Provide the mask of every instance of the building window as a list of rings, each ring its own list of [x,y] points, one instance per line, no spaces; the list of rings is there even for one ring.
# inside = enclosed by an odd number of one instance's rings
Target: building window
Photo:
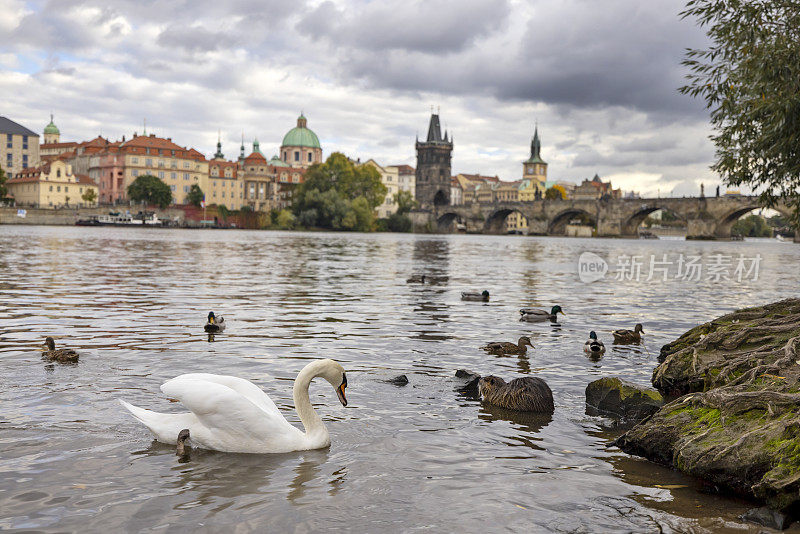
[[[185,161],[183,166],[185,167],[183,168],[190,168],[190,163],[187,161]]]
[[[221,194],[221,197],[224,198],[225,198],[225,194],[224,190]]]
[[[294,159],[295,161],[299,161],[300,159],[300,153],[299,151],[295,151],[294,155]]]
[[[176,189],[176,185],[171,185],[170,187],[173,192],[176,191],[177,187]]]
[[[309,152],[308,155],[308,162],[312,162],[312,157],[313,157],[311,152]]]
[[[152,159],[148,158],[145,161],[145,166],[150,167],[152,166]]]
[[[12,165],[12,155],[13,154],[9,153],[7,155],[7,166],[10,170],[10,168]]]
[[[184,173],[183,178],[184,176],[184,180],[189,180],[190,176],[189,173]]]
[[[185,185],[184,188],[183,187],[185,193],[189,193],[188,192],[190,188],[190,187]]]
[[[177,177],[177,173],[173,172],[170,173],[170,178],[172,179],[176,179]]]
[[[132,176],[137,177],[139,173],[138,169],[135,169],[131,171]]]
[[[56,175],[56,176],[60,178],[61,176],[61,171],[62,170],[58,169]]]
[[[132,157],[131,160],[132,164],[138,164],[138,157]]]
[[[61,186],[57,186],[57,192],[60,192],[61,190]]]
[[[68,186],[65,186],[65,192],[68,192]]]
[[[22,166],[23,168],[27,168],[28,166],[28,156],[25,154],[23,154],[22,157]]]
[[[22,148],[25,150],[29,149],[28,148],[28,137],[27,135],[23,135],[22,137],[23,143]]]
[[[51,184],[49,187],[49,191],[51,192],[53,191],[53,187]]]
[[[12,134],[7,134],[7,148],[12,148],[13,144],[12,142],[13,140]]]
[[[158,171],[158,176],[161,180],[162,179],[165,177],[165,172],[163,171]]]

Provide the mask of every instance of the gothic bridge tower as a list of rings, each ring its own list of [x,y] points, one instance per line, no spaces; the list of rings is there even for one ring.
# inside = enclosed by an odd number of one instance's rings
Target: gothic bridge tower
[[[428,209],[442,205],[450,205],[451,199],[451,164],[453,145],[452,135],[448,140],[447,131],[442,138],[439,114],[432,114],[430,121],[426,142],[420,142],[418,138],[416,142],[417,160],[415,182],[415,197],[421,208]]]

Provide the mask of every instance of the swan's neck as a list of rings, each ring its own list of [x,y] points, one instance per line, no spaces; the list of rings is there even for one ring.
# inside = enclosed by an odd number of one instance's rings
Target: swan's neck
[[[293,396],[296,410],[305,430],[306,436],[311,439],[319,439],[324,440],[328,439],[328,432],[323,422],[314,409],[310,401],[309,394],[309,387],[312,379],[320,375],[321,370],[313,366],[306,366],[298,375],[294,383],[293,392]]]

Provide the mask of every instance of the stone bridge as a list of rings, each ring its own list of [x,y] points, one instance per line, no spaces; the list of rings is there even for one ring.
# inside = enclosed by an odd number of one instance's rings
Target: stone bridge
[[[762,207],[756,196],[736,196],[715,197],[638,199],[579,200],[541,200],[526,202],[476,203],[452,206],[438,206],[431,210],[416,210],[410,214],[416,230],[446,233],[456,231],[456,223],[465,225],[468,232],[501,234],[505,232],[505,220],[512,212],[518,212],[528,219],[529,235],[564,235],[566,226],[573,218],[588,221],[596,230],[596,236],[632,237],[637,235],[637,228],[648,215],[658,210],[666,210],[685,222],[688,238],[726,239],[731,237],[731,227],[742,215]],[[773,208],[785,216],[790,215],[790,209],[782,203]]]

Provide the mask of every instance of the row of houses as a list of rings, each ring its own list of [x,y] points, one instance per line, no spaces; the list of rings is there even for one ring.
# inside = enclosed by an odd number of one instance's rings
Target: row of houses
[[[316,134],[307,127],[307,119],[301,114],[296,126],[285,135],[279,153],[269,159],[262,153],[257,139],[253,140],[252,149],[246,156],[244,141],[237,160],[228,160],[223,156],[221,141],[217,142],[217,152],[209,159],[196,149],[179,145],[170,138],[135,133],[130,137],[112,141],[101,136],[88,141],[60,141],[60,131],[52,121],[44,128],[44,142],[40,144],[38,134],[4,117],[0,117],[0,136],[4,150],[0,154],[0,165],[10,178],[7,183],[9,194],[18,206],[55,207],[71,205],[128,203],[127,187],[141,175],[154,175],[170,187],[174,204],[185,204],[189,193],[196,184],[203,192],[207,204],[224,205],[233,211],[249,205],[254,211],[286,207],[290,202],[293,187],[302,182],[308,166],[322,162],[322,149]],[[94,194],[83,195],[89,189],[94,189]]]

